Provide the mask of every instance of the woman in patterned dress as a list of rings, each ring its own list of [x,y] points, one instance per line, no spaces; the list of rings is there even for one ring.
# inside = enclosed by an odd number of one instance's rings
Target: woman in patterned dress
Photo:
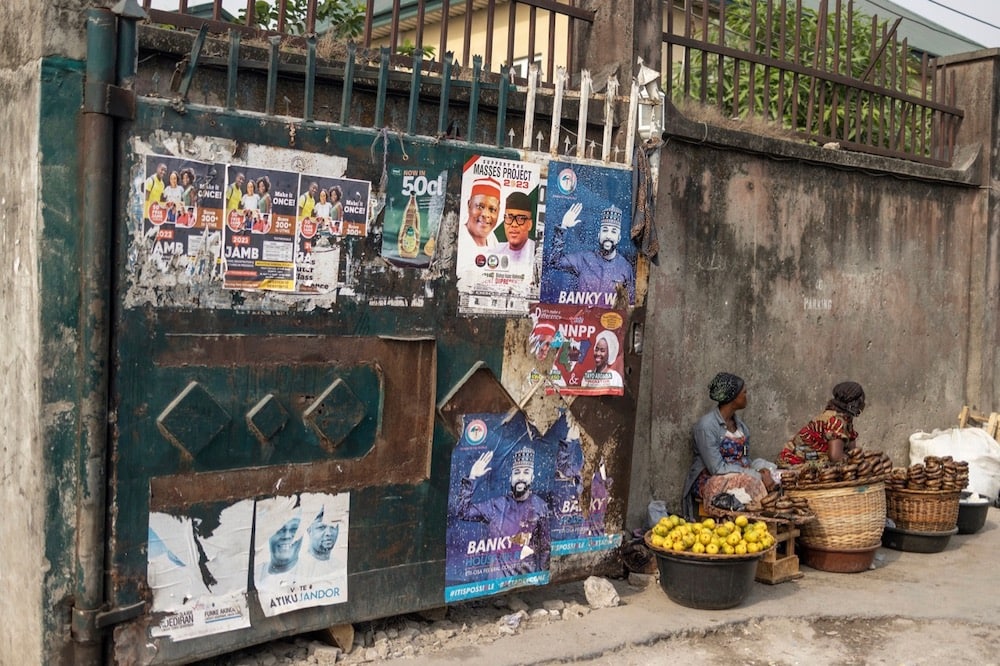
[[[833,396],[822,413],[801,428],[791,440],[786,443],[778,458],[778,466],[784,468],[793,467],[807,463],[825,464],[842,460],[847,452],[857,446],[858,434],[854,428],[853,419],[861,414],[865,407],[865,394],[860,384],[852,381],[838,383],[833,389]]]

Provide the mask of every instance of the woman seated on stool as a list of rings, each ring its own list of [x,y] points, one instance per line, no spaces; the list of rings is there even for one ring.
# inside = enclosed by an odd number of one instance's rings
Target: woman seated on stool
[[[747,406],[747,393],[742,378],[728,373],[718,373],[709,385],[709,396],[718,405],[701,418],[692,429],[694,460],[686,478],[683,491],[682,510],[689,520],[698,520],[698,501],[708,506],[716,495],[738,488],[744,489],[752,500],[760,499],[777,485],[778,479],[771,475],[776,465],[764,459],[749,459],[749,428],[735,413]]]
[[[824,464],[841,461],[849,450],[855,448],[858,435],[853,426],[853,419],[862,413],[865,407],[865,394],[861,385],[851,380],[837,384],[833,389],[833,396],[821,414],[801,428],[797,434],[785,445],[778,458],[778,465],[783,468],[792,467],[808,463]]]

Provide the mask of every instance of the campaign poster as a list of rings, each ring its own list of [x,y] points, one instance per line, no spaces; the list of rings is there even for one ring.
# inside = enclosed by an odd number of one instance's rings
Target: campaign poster
[[[551,555],[558,556],[616,548],[621,543],[621,533],[608,534],[605,525],[605,517],[610,499],[611,479],[607,476],[605,463],[601,459],[595,467],[588,484],[584,482],[585,459],[578,426],[571,419],[565,410],[541,439],[540,449],[555,460],[555,473],[549,488],[548,502],[552,508],[551,519]]]
[[[295,284],[295,200],[299,175],[294,173],[253,167],[230,165],[227,169],[227,185],[225,193],[225,223],[222,259],[223,287],[229,289],[293,291]]]
[[[256,502],[254,538],[254,583],[263,614],[269,617],[304,608],[342,603],[348,600],[347,577],[350,494],[301,493],[296,495],[261,499]]]
[[[537,362],[536,370],[540,376],[532,380],[545,380],[546,394],[558,393],[568,395],[624,395],[624,329],[625,315],[617,311],[594,307],[538,303],[531,306],[532,331],[529,336],[529,352]]]
[[[536,450],[539,442],[538,433],[519,410],[512,415],[487,413],[464,415],[462,435],[452,455],[447,522],[445,601],[449,603],[501,593],[512,588],[548,584],[551,547],[551,509],[546,499],[549,484],[554,474],[554,459]]]
[[[464,166],[463,171],[456,265],[460,313],[469,315],[488,314],[506,315],[526,313],[529,300],[538,300],[538,239],[540,234],[539,207],[541,193],[539,165],[525,162],[484,156],[473,156]]]
[[[177,641],[249,627],[250,623],[247,596],[250,538],[253,515],[253,501],[247,500],[225,508],[221,511],[178,516],[157,512],[149,513],[147,561],[147,581],[152,594],[153,636],[165,636]]]
[[[223,214],[223,170],[213,164],[161,155],[146,155],[145,160],[145,175],[141,185],[143,237],[151,241],[150,254],[164,270],[170,267],[193,272],[200,268],[200,272],[211,271],[221,245]]]
[[[407,268],[425,269],[429,267],[434,257],[438,232],[446,198],[447,170],[442,170],[403,166],[391,166],[388,171],[387,194],[383,226],[382,257],[392,265]]]
[[[635,249],[631,239],[631,171],[606,167],[557,162],[549,164],[547,187],[547,227],[544,240],[540,295],[539,300],[545,303],[575,305],[605,308],[625,308],[635,303]]]

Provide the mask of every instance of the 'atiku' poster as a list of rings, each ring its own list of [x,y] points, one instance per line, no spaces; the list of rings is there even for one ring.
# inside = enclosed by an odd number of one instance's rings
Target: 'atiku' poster
[[[346,493],[335,494],[303,493],[292,496],[281,496],[260,500],[256,502],[254,557],[254,582],[263,614],[268,617],[304,608],[341,603],[348,601],[347,576],[350,494]]]
[[[193,516],[174,516],[166,513],[150,512],[148,526],[147,581],[153,596],[152,606],[155,622],[151,629],[152,636],[166,636],[176,641],[250,627],[246,584],[249,566],[249,547],[254,502],[247,500],[230,506],[219,512]]]
[[[540,296],[541,302],[609,308],[624,308],[635,303],[635,249],[631,239],[631,171],[606,167],[556,162],[549,164],[547,195],[547,228],[544,241]]]
[[[459,311],[463,314],[526,314],[529,300],[537,300],[538,289],[537,268],[538,249],[536,239],[540,231],[539,208],[541,191],[539,164],[484,156],[474,156],[465,164],[463,172],[456,266],[459,295]]]
[[[600,460],[595,467],[590,480],[589,488],[585,488],[584,477],[585,459],[578,427],[564,411],[542,438],[540,449],[555,459],[555,474],[549,489],[549,503],[552,508],[551,521],[551,555],[558,556],[616,548],[621,542],[621,533],[608,534],[605,525],[605,517],[610,499],[609,490],[612,481],[607,476],[604,461]]]
[[[388,171],[387,196],[383,228],[382,257],[391,264],[405,268],[428,269],[434,256],[446,195],[447,170],[440,171],[417,167],[391,166]]]
[[[299,175],[290,172],[230,165],[227,169],[227,187],[225,195],[225,233],[223,241],[223,287],[230,289],[249,289],[293,291],[295,287],[295,199]]]
[[[447,524],[445,602],[454,602],[496,594],[516,587],[548,584],[551,544],[550,508],[546,500],[548,484],[554,473],[553,459],[535,452],[539,434],[520,411],[510,416],[503,414],[472,414],[463,416],[463,431],[452,457]]]
[[[142,213],[142,235],[151,240],[150,255],[161,270],[175,269],[190,273],[211,271],[221,243],[223,212],[223,167],[202,162],[159,155],[146,155],[145,176],[141,183]]]
[[[529,351],[539,364],[537,381],[547,378],[545,392],[572,395],[624,395],[623,371],[624,315],[617,311],[591,307],[540,303],[531,305],[532,330],[529,339]]]

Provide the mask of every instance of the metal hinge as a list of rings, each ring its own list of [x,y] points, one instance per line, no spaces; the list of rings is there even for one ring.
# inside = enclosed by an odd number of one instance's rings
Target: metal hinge
[[[146,602],[143,601],[128,605],[107,609],[87,610],[74,608],[72,612],[72,632],[75,642],[95,642],[100,640],[104,629],[122,623],[140,616],[145,612]]]

